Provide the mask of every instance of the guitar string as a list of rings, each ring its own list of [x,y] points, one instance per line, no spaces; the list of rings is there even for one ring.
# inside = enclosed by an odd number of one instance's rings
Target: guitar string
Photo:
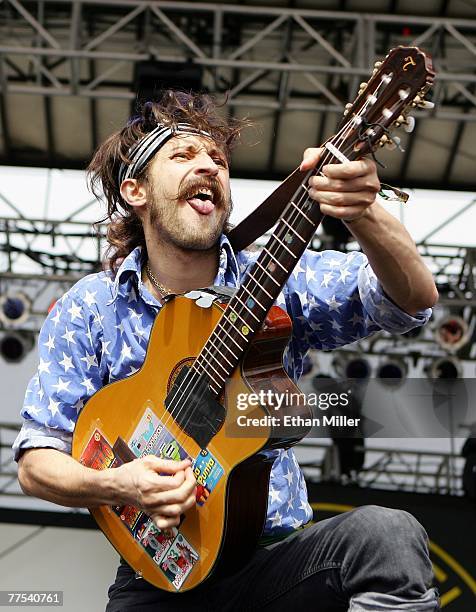
[[[196,398],[190,407],[189,400],[191,395],[197,386],[193,379],[203,373],[217,386],[215,379],[206,372],[207,359],[200,352],[191,368],[188,381],[184,380],[177,389],[172,397],[171,401],[168,408],[169,415],[165,421],[164,426],[168,424],[171,419],[175,420],[182,409],[180,404],[189,406],[190,415],[187,420],[183,425],[185,429],[190,421],[194,408],[203,397],[207,389],[205,388]],[[331,142],[337,144],[344,141],[348,133],[357,126],[356,117],[363,116],[367,109],[371,104],[368,98],[358,113],[352,117],[330,141]],[[306,199],[310,199],[305,185],[312,174],[317,174],[323,166],[331,161],[334,156],[326,150],[324,156],[320,161],[319,167],[310,170],[304,179],[301,185],[305,192],[300,197],[297,206],[301,205]],[[221,318],[211,333],[202,350],[207,349],[207,345],[215,332],[219,332],[223,322],[223,313]],[[248,279],[255,283],[257,287],[261,289],[260,283],[268,276],[263,271],[257,280],[254,276]],[[292,225],[301,215],[300,209],[294,214],[294,219],[290,218],[289,220]],[[375,95],[383,84],[389,85],[382,80],[372,94]],[[284,236],[279,237],[279,233],[283,228],[286,234],[286,228],[279,227],[275,238],[284,238]],[[347,148],[346,153],[352,150],[356,140]],[[243,314],[243,309],[241,304],[238,308],[241,312],[237,313],[238,315]],[[223,340],[217,333],[217,339],[224,346]],[[238,331],[232,325],[231,329],[232,333]],[[219,364],[216,358],[212,356],[219,367],[224,367]],[[283,253],[275,253],[278,259]],[[181,389],[186,381],[187,382],[186,389]],[[223,385],[219,383],[218,388],[218,392]],[[188,396],[184,399],[184,395],[189,391]],[[238,344],[243,352],[246,348],[242,347]],[[174,400],[178,403],[173,407]],[[202,373],[196,368],[202,368]],[[180,442],[180,435],[176,441]],[[189,390],[190,384],[194,386]],[[187,436],[184,434],[184,441]],[[279,251],[282,247],[278,246]],[[222,327],[221,331],[225,331]],[[181,397],[178,397],[180,392]]]
[[[196,366],[201,367],[203,371],[203,373],[207,373],[204,364],[199,361],[199,359],[196,359],[196,363],[194,363],[193,369],[196,371],[190,376],[190,380],[188,385],[186,389],[182,391],[182,397],[186,393],[191,384],[195,384],[193,379],[196,375],[200,376],[200,373]],[[344,135],[346,126],[350,130],[353,124],[355,125],[355,118],[353,118],[346,124],[345,124],[341,130],[342,134],[340,135],[340,139],[344,140]],[[206,387],[203,392],[199,394],[199,395],[189,408],[190,412],[192,413],[195,407],[202,398],[206,390]],[[320,167],[322,168],[324,164],[328,162],[333,156],[328,154],[321,162]],[[308,199],[309,197],[307,194],[306,188],[304,187],[305,191],[302,195],[300,199],[299,203],[300,205],[303,199]],[[259,281],[255,278],[251,278],[253,279],[259,288],[260,286],[260,280],[261,282],[265,275],[261,275]],[[361,110],[362,115],[365,112],[367,104],[364,104]],[[212,355],[214,358],[217,365],[226,371],[224,367],[220,365],[216,358]],[[169,418],[173,417],[176,411],[176,407],[174,407]],[[211,337],[216,330],[220,328],[220,322],[215,328],[210,336]],[[217,384],[214,378],[209,375],[208,374],[208,378],[211,378],[213,383],[216,385]],[[223,338],[220,338],[218,334],[217,340],[221,342],[223,346]],[[185,401],[190,398],[191,392],[193,392],[193,387],[192,389]],[[334,137],[333,141],[338,142],[339,138]],[[208,340],[203,349],[207,348]],[[177,395],[180,390],[180,386],[176,394]],[[208,363],[206,359],[205,358],[205,363]],[[181,406],[178,406],[179,411]],[[350,150],[353,148],[351,147],[348,149]],[[202,355],[198,356],[203,358]],[[311,171],[309,175],[313,173]],[[309,176],[305,178],[309,179]],[[243,347],[239,347],[243,350]],[[191,415],[188,420],[189,422]],[[218,373],[217,370],[214,371]],[[223,385],[220,385],[219,387],[219,388]],[[279,257],[279,254],[276,255]],[[186,427],[186,424],[183,426]],[[335,136],[339,136],[339,134]],[[293,223],[293,221],[289,220]],[[180,397],[179,399],[178,401],[180,401]]]
[[[263,290],[261,286],[260,287],[260,282],[268,276],[273,280],[273,279],[265,268],[258,263],[260,262],[256,262],[261,269],[263,270],[264,274],[260,274],[259,281],[254,274],[251,280],[255,282],[258,287]],[[202,367],[204,369],[206,365],[210,365],[207,360],[204,356],[200,354],[195,361],[194,366]],[[251,312],[247,308],[242,302],[238,300],[239,304],[238,308],[233,310],[242,320],[246,322],[243,318],[243,308],[249,312]],[[352,125],[347,125],[352,123],[356,124],[355,119],[356,118],[352,118],[346,125],[344,125],[340,132],[344,132],[344,131],[347,126],[351,129]],[[294,221],[290,219],[291,223],[294,223],[295,219],[302,216],[302,211],[296,207],[297,209],[297,213],[294,218]],[[366,106],[368,106],[371,104],[370,101],[366,101],[363,106],[360,112],[363,114],[366,110]],[[374,96],[376,92],[377,94],[379,89],[382,84],[389,84],[381,81],[374,92]],[[221,364],[217,362],[216,357],[212,356],[215,360],[215,363],[220,367],[226,372],[226,370]],[[222,324],[221,320],[216,327],[214,331],[219,331]],[[280,243],[280,238],[285,238],[277,232],[276,237]],[[321,163],[321,167],[330,160],[329,158]],[[338,139],[339,133],[331,140],[337,139],[336,142],[338,142],[339,138]],[[279,227],[277,231],[284,229],[285,233],[287,232],[286,228]],[[299,236],[298,232],[295,231],[292,227],[291,229]],[[342,135],[339,137],[343,140],[345,136]],[[305,194],[302,194],[304,198],[309,197]],[[303,186],[303,187],[307,194],[307,188]],[[216,338],[222,341],[223,345],[223,338]],[[200,361],[201,360],[205,361],[205,365]],[[282,254],[276,254],[277,258]],[[281,243],[284,248],[286,249],[285,245]],[[217,383],[212,378],[212,382]],[[353,145],[348,148],[351,150]],[[310,177],[306,177],[305,181]],[[234,330],[240,332],[233,327]],[[273,253],[270,253],[272,258]],[[227,331],[222,328],[222,331]],[[245,284],[245,291],[247,288]],[[279,245],[277,248],[280,249]],[[285,216],[283,212],[283,217]],[[247,291],[249,292],[251,296],[251,292]],[[215,348],[217,346],[213,345]],[[242,347],[239,348],[243,350]],[[212,337],[210,336],[209,340]],[[308,219],[310,223],[311,221]],[[290,227],[289,225],[288,223],[288,227]],[[206,348],[206,344],[205,346],[204,348]],[[301,200],[302,202],[302,197]]]
[[[200,367],[206,374],[204,363],[197,358],[188,376],[188,381],[184,380],[177,389],[168,408],[169,415],[164,424],[166,426],[171,419],[175,420],[182,409],[180,404],[187,403],[191,412],[203,397],[207,389],[197,395],[194,402],[190,405],[189,399],[191,395],[196,388],[198,382],[197,378],[203,373],[197,368]],[[210,341],[214,333],[218,327],[217,341],[224,345],[223,338],[220,338],[219,334],[221,322],[215,327],[203,348],[206,349],[206,346]],[[264,273],[260,275],[259,279],[253,278],[249,279],[259,287],[259,282],[266,278]],[[331,160],[332,155],[326,155],[321,162],[321,167]],[[190,415],[183,426],[185,429],[192,417]],[[176,441],[181,442],[181,437],[179,434]],[[221,367],[216,358],[214,363]],[[217,384],[213,377],[211,383]],[[185,389],[182,388],[186,381],[187,385]],[[301,199],[309,197],[304,194]],[[212,345],[217,349],[216,345],[212,341]],[[185,399],[184,396],[187,391],[189,392]],[[176,406],[173,405],[174,400],[176,400]],[[275,256],[280,257],[279,252]],[[232,326],[231,332],[232,334],[234,329]],[[239,344],[241,350],[245,350]],[[190,389],[190,385],[195,385]],[[225,333],[227,333],[226,330],[222,329]],[[309,176],[313,173],[310,171]],[[300,216],[299,212],[296,216]],[[281,248],[278,245],[278,250]],[[185,433],[184,440],[186,435]]]
[[[207,390],[206,388],[197,396],[191,407],[188,401],[194,390],[194,386],[189,392],[188,397],[184,399],[183,397],[188,390],[191,384],[196,386],[193,378],[200,377],[201,373],[196,367],[202,367],[203,373],[207,374],[205,366],[199,359],[204,357],[200,354],[195,361],[192,367],[194,371],[189,376],[189,380],[187,386],[184,390],[181,389],[185,381],[183,381],[175,393],[168,408],[169,416],[164,424],[165,426],[172,418],[175,420],[182,408],[180,404],[187,403],[189,407],[190,415],[183,426],[185,429],[192,417],[191,415],[195,407],[202,398]],[[344,141],[345,137],[353,128],[356,124],[355,117],[363,115],[370,103],[366,101],[357,115],[351,118],[331,140],[335,142]],[[302,183],[306,183],[311,175],[318,172],[322,167],[332,159],[333,155],[328,153],[327,149],[324,157],[321,161],[319,168],[311,169]],[[307,187],[303,185],[304,193],[299,197],[298,206],[305,200],[309,198],[307,191]],[[203,348],[205,348],[213,334],[220,328],[222,321],[220,320],[213,330]],[[261,274],[259,280],[253,277],[251,279],[259,287],[266,275]],[[292,221],[290,217],[290,222],[294,223],[295,219],[300,217],[299,210]],[[223,345],[223,340],[218,334],[217,338]],[[208,378],[212,378],[212,383],[217,384],[213,377],[207,375]],[[178,405],[172,406],[173,401],[177,399]],[[177,398],[181,391],[182,398]],[[275,256],[279,258],[280,254],[278,252]],[[239,344],[241,351],[245,350]],[[177,442],[181,441],[179,435]],[[353,150],[351,145],[348,150]],[[381,86],[381,82],[375,91]],[[215,363],[218,363],[215,357]],[[185,440],[186,434],[183,435]]]

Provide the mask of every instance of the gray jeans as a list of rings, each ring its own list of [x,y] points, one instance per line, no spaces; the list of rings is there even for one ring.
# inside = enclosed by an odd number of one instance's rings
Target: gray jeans
[[[106,612],[215,611],[246,611],[259,610],[288,612],[297,606],[318,612],[394,612],[401,610],[416,612],[431,612],[439,610],[436,590],[431,587],[433,575],[428,552],[426,532],[413,516],[406,512],[375,506],[364,506],[317,523],[277,543],[258,549],[248,564],[235,574],[207,582],[188,592],[177,594],[160,591],[142,579],[136,579],[129,565],[120,565],[115,583],[109,589],[109,602]]]

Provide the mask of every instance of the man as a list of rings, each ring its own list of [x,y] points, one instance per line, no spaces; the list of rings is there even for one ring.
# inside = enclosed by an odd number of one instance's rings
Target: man
[[[100,184],[108,202],[110,256],[108,271],[81,279],[52,310],[39,337],[40,359],[38,374],[28,386],[23,414],[24,424],[14,446],[19,463],[19,479],[24,492],[67,506],[132,505],[145,511],[161,531],[178,526],[180,516],[196,502],[196,484],[189,462],[145,457],[111,470],[98,471],[84,467],[70,457],[72,431],[83,404],[103,384],[135,373],[143,361],[150,327],[166,295],[214,285],[238,286],[254,258],[247,252],[234,253],[224,233],[231,207],[229,168],[230,149],[240,130],[221,119],[209,98],[168,91],[160,103],[148,103],[140,114],[99,148],[90,165],[93,189]],[[293,602],[321,610],[409,610],[419,612],[437,609],[436,594],[429,586],[432,578],[424,530],[408,513],[368,506],[301,530],[312,517],[303,478],[292,451],[275,451],[264,545],[259,547],[248,565],[234,575],[211,580],[193,590],[177,595],[156,589],[122,563],[115,584],[110,588],[108,611],[205,610],[287,609]],[[295,330],[285,358],[288,372],[297,379],[308,347],[332,348],[382,328],[402,332],[426,322],[437,296],[433,281],[405,228],[374,201],[380,187],[373,162],[366,160],[323,167],[323,175],[309,180],[309,195],[320,203],[322,212],[345,220],[365,253],[305,252],[278,301],[292,316]],[[301,167],[304,171],[316,166],[321,150],[307,149]]]

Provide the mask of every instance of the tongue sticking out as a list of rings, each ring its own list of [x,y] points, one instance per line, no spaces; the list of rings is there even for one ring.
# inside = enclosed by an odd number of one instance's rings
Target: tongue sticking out
[[[199,198],[192,198],[187,200],[191,207],[199,213],[203,215],[207,215],[213,211],[214,207],[214,203],[210,200],[203,200]]]

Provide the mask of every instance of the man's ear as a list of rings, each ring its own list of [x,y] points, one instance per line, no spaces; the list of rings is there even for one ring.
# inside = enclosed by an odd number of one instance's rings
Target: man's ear
[[[122,197],[130,206],[137,207],[137,211],[147,203],[147,191],[144,183],[140,183],[135,179],[126,179],[121,183],[120,192]]]

